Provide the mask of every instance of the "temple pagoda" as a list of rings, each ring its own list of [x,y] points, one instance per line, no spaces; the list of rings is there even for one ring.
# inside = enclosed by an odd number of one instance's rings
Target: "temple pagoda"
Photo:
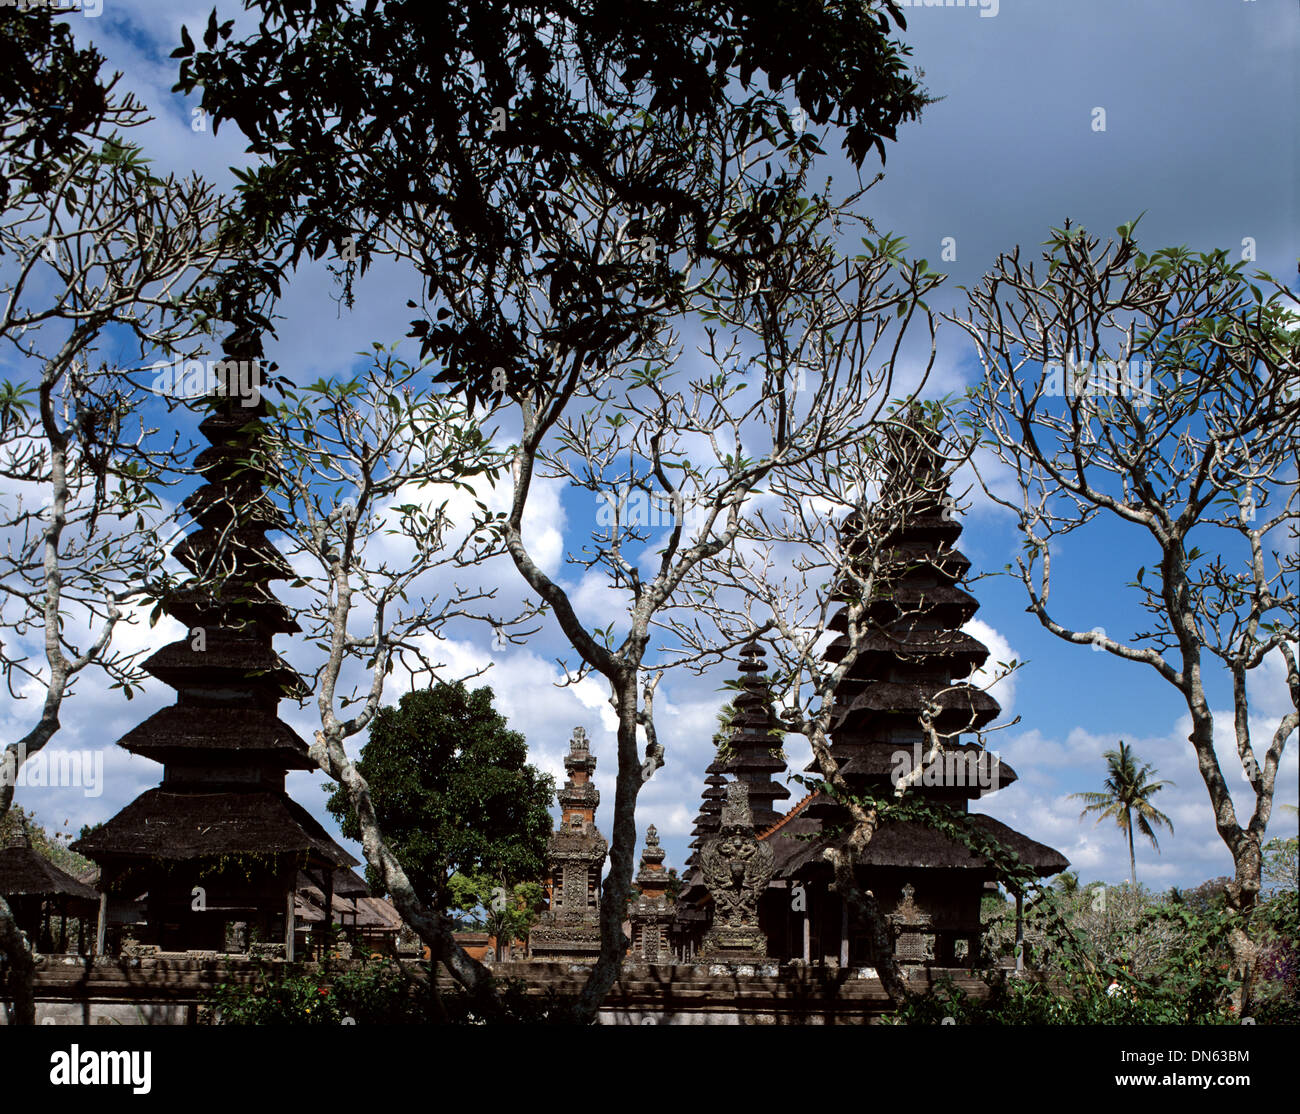
[[[976,614],[978,602],[961,586],[971,562],[954,546],[963,529],[952,513],[944,462],[928,432],[914,423],[901,428],[894,443],[892,472],[883,493],[885,506],[906,508],[883,538],[881,569],[868,609],[858,657],[837,690],[829,748],[852,792],[890,796],[900,778],[921,765],[921,775],[907,793],[968,812],[968,802],[1013,783],[1015,772],[977,742],[959,742],[962,733],[977,732],[1000,714],[998,702],[966,680],[987,660],[987,648],[960,628]],[[890,822],[880,826],[858,861],[859,880],[889,913],[900,961],[949,965],[975,958],[981,932],[980,903],[986,882],[997,877],[993,866],[957,842],[920,822]],[[847,841],[848,811],[820,792],[800,803],[797,814],[766,835],[776,853],[774,880],[806,894],[801,930],[803,959],[867,966],[875,963],[866,933],[850,927],[847,909],[831,888],[831,865],[822,855],[828,845],[841,846]],[[1069,864],[1056,850],[1031,840],[987,815],[976,815],[972,822],[1044,876],[1064,870]],[[840,662],[848,647],[846,605],[833,616],[829,628],[842,634],[824,651],[827,662]],[[840,527],[848,554],[865,556],[866,538],[855,514]],[[927,766],[921,762],[929,747],[921,719],[924,709],[933,708],[932,726],[944,741],[944,752]]]
[[[163,594],[163,610],[186,627],[185,636],[153,653],[143,668],[178,692],[176,703],[156,713],[117,741],[124,750],[163,763],[163,780],[73,846],[99,865],[100,912],[97,947],[103,953],[111,905],[144,900],[147,927],[137,943],[165,950],[232,950],[246,934],[265,942],[282,941],[286,957],[293,958],[295,892],[301,870],[328,888],[338,868],[357,865],[312,816],[285,793],[286,771],[317,769],[306,744],[276,713],[280,698],[302,692],[302,680],[273,649],[273,637],[300,629],[268,585],[292,577],[290,567],[265,534],[285,524],[264,490],[264,473],[249,465],[269,410],[260,392],[261,341],[254,335],[236,334],[227,340],[215,391],[204,400],[209,412],[198,428],[211,444],[196,457],[195,468],[206,482],[182,503],[198,526],[172,552],[191,577]]]
[[[746,786],[751,829],[760,834],[782,821],[774,802],[788,800],[790,791],[775,779],[788,769],[781,749],[782,739],[768,684],[764,678],[766,650],[753,640],[741,648],[736,686],[739,690],[726,731],[719,737],[717,758],[707,768],[701,808],[695,822],[674,931],[680,949],[689,955],[697,952],[711,923],[713,899],[700,871],[700,851],[720,834],[729,785],[739,781]],[[764,908],[780,903],[775,899],[765,899]]]
[[[695,819],[689,844],[690,852],[684,864],[688,870],[694,867],[700,847],[718,832],[720,825],[720,818],[727,780],[723,773],[724,759],[718,758],[706,768],[705,787],[702,797],[700,810]]]
[[[548,908],[528,937],[530,954],[535,959],[595,960],[600,954],[599,906],[602,869],[609,846],[595,825],[595,813],[601,797],[591,778],[597,763],[582,727],[576,727],[564,762],[569,778],[557,795],[561,810],[561,824],[549,841]]]
[[[791,794],[786,787],[774,780],[774,776],[784,774],[787,768],[781,749],[783,735],[779,728],[767,683],[762,675],[767,667],[763,659],[767,650],[752,640],[740,650],[740,691],[733,702],[735,710],[729,737],[724,741],[721,771],[746,784],[753,826],[761,832],[781,819],[774,802],[787,800]]]

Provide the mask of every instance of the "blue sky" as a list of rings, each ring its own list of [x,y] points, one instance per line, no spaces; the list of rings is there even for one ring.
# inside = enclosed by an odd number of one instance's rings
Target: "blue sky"
[[[933,303],[950,310],[1002,252],[1020,243],[1031,255],[1066,216],[1103,235],[1145,210],[1138,237],[1144,250],[1175,243],[1239,254],[1244,238],[1254,239],[1260,268],[1290,278],[1296,241],[1297,8],[1290,0],[1162,0],[1136,5],[1120,1],[1001,0],[995,7],[907,7],[906,41],[937,102],[889,148],[885,179],[866,196],[865,212],[950,276]],[[1128,876],[1127,849],[1117,828],[1080,821],[1070,793],[1098,788],[1105,773],[1101,753],[1123,739],[1173,783],[1155,802],[1174,819],[1175,835],[1161,835],[1161,853],[1138,843],[1138,877],[1153,886],[1190,885],[1231,870],[1188,744],[1186,712],[1178,695],[1150,670],[1056,640],[1025,612],[1024,588],[1008,577],[990,576],[978,582],[980,636],[1000,661],[1014,656],[1028,664],[995,692],[1016,725],[990,739],[1022,779],[979,807],[1064,853],[1084,878],[1118,882]],[[226,189],[244,158],[237,130],[195,131],[189,103],[171,94],[180,24],[202,27],[212,4],[105,0],[101,16],[68,16],[78,38],[95,43],[157,118],[138,137],[162,170],[196,171]],[[535,761],[557,775],[573,726],[586,727],[600,762],[595,780],[607,796],[597,819],[607,831],[612,808],[613,720],[598,683],[557,689],[554,657],[574,657],[556,628],[550,626],[526,648],[493,652],[490,631],[471,632],[445,650],[453,665],[494,667],[482,681],[496,689],[498,707],[527,738]],[[402,268],[379,264],[358,288],[355,309],[338,307],[329,274],[309,267],[296,276],[278,310],[285,318],[268,354],[299,381],[348,372],[352,353],[403,337],[415,281]],[[21,790],[18,798],[53,828],[105,819],[159,779],[160,768],[114,749],[115,740],[173,695],[159,683],[130,703],[88,677],[64,710],[58,748],[104,748],[105,790],[91,799],[77,789]],[[669,760],[643,792],[637,826],[658,825],[672,866],[681,866],[699,798],[722,682],[734,673],[722,670],[703,678],[670,675],[661,688],[660,734]],[[1129,633],[1142,617],[1124,586],[1150,555],[1138,536],[1102,526],[1068,538],[1056,553],[1057,606],[1075,627]],[[997,573],[1020,549],[1013,521],[976,494],[961,544],[977,572]],[[558,489],[547,488],[531,527],[543,549],[581,548],[591,508]],[[941,335],[934,392],[963,389],[978,373],[978,364],[956,328]],[[1275,723],[1285,709],[1280,670],[1265,672],[1252,695],[1261,723]],[[319,777],[295,773],[289,790],[327,824]],[[1297,800],[1297,746],[1293,736],[1278,781],[1278,802]],[[4,737],[22,734],[35,707],[27,702],[0,712]],[[1248,815],[1249,795],[1230,750],[1220,751],[1240,812]],[[125,632],[127,644],[159,645],[167,635],[163,626]],[[284,717],[309,736],[313,710],[284,707]],[[1277,810],[1269,835],[1295,834],[1295,817]],[[803,768],[808,747],[788,742],[792,770]],[[957,260],[939,263],[943,238],[956,239]],[[1226,685],[1211,688],[1216,713],[1227,713]],[[1106,130],[1093,130],[1098,108],[1105,109]],[[837,157],[836,178],[847,185],[848,169]],[[220,18],[238,14],[224,2]],[[302,660],[286,640],[286,657]]]

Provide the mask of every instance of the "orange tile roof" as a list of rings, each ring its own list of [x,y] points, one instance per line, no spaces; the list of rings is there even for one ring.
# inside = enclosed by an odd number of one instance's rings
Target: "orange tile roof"
[[[766,839],[777,832],[788,822],[800,813],[819,793],[814,791],[809,793],[797,803],[774,824],[759,834],[755,837],[760,841]]]

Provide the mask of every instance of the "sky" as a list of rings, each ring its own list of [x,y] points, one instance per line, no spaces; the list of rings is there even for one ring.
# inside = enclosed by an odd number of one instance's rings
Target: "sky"
[[[1031,254],[1066,217],[1104,235],[1143,212],[1138,238],[1144,249],[1185,243],[1196,250],[1226,249],[1234,259],[1253,244],[1258,266],[1292,283],[1297,226],[1297,6],[1290,0],[1000,1],[951,7],[906,6],[906,42],[935,102],[888,147],[884,178],[862,203],[873,220],[950,276],[931,302],[952,310],[1001,254],[1020,244]],[[1127,844],[1115,824],[1082,820],[1071,794],[1102,787],[1105,751],[1123,739],[1170,784],[1154,800],[1175,825],[1156,849],[1138,840],[1138,879],[1156,889],[1191,886],[1231,871],[1188,740],[1189,718],[1178,694],[1148,669],[1057,640],[1026,613],[1023,586],[997,572],[1020,551],[1013,520],[975,490],[960,545],[983,576],[972,590],[983,605],[971,629],[1001,662],[1015,658],[1026,665],[994,690],[1009,726],[989,738],[1021,780],[976,806],[1064,854],[1085,881],[1123,882],[1129,872]],[[67,16],[79,40],[94,43],[156,117],[138,137],[162,171],[197,172],[227,190],[246,156],[233,126],[214,137],[186,100],[172,94],[180,27],[202,28],[212,4],[103,0],[101,14]],[[490,630],[471,632],[439,648],[453,673],[485,668],[500,712],[528,738],[531,760],[563,781],[562,759],[574,727],[585,727],[599,762],[595,780],[605,797],[596,821],[608,835],[613,800],[614,718],[598,681],[560,688],[556,657],[575,658],[557,627],[548,626],[526,646],[494,651]],[[359,286],[354,308],[342,309],[329,273],[309,266],[294,276],[278,309],[283,319],[267,354],[299,382],[355,369],[354,353],[403,337],[415,281],[403,268],[378,264]],[[16,798],[53,831],[104,820],[160,780],[161,768],[112,745],[174,694],[156,681],[131,702],[88,675],[65,707],[54,748],[103,754],[103,790],[22,788]],[[668,761],[642,791],[637,830],[656,824],[671,866],[681,867],[699,803],[724,681],[737,674],[722,668],[702,677],[670,674],[659,689],[658,730]],[[1074,536],[1053,551],[1061,619],[1079,628],[1129,633],[1143,621],[1125,584],[1150,556],[1134,535],[1103,526]],[[591,507],[551,482],[542,486],[524,529],[549,570],[572,590],[590,627],[601,623],[600,600],[561,559],[586,541]],[[950,326],[941,333],[932,392],[961,391],[981,372],[963,335]],[[1251,690],[1258,739],[1286,710],[1281,669],[1268,667]],[[323,775],[294,773],[288,791],[335,832],[324,806]],[[167,623],[124,630],[123,646],[160,646],[181,632]],[[1278,778],[1277,802],[1297,803],[1297,745],[1293,735]],[[0,735],[12,739],[30,727],[34,700],[0,711]],[[1230,748],[1219,750],[1240,813],[1248,816],[1251,796]],[[285,704],[281,715],[309,738],[315,710]],[[1231,725],[1226,688],[1219,679],[1210,690],[1218,724]],[[1295,835],[1295,815],[1276,808],[1268,836]],[[810,756],[806,743],[787,739],[791,771],[800,771]],[[518,590],[517,574],[506,565],[484,578]],[[845,161],[835,155],[836,181],[851,181]],[[303,650],[283,640],[281,653],[303,662]],[[227,1],[217,5],[220,19],[239,14]],[[398,679],[385,694],[394,702],[404,687]]]

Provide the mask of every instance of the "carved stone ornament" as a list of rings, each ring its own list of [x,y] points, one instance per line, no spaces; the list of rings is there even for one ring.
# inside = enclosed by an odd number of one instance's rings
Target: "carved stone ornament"
[[[727,797],[722,811],[720,835],[702,848],[700,859],[701,874],[714,902],[714,921],[701,949],[701,956],[740,960],[767,956],[767,943],[758,921],[758,903],[774,871],[774,854],[770,845],[758,841],[754,834],[747,786],[740,781],[727,785]]]

